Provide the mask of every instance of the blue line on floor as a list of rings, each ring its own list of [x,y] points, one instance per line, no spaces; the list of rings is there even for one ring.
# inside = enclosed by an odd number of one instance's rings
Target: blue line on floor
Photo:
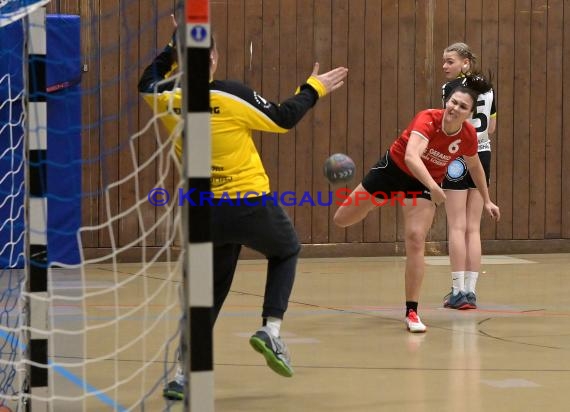
[[[98,389],[84,381],[82,379],[63,367],[53,363],[51,360],[47,363],[53,367],[54,371],[73,384],[81,388],[85,388],[88,394],[93,394],[101,402],[106,405],[110,406],[114,409],[112,410],[125,411],[128,409],[114,401],[111,397],[103,393],[97,393]],[[19,342],[17,338],[2,330],[0,330],[0,339],[4,337],[4,340],[13,339],[21,350],[25,350],[25,344]]]
[[[47,362],[53,366],[54,371],[58,373],[73,384],[81,388],[85,388],[88,395],[96,393],[98,389],[91,385],[85,382],[79,377],[72,373],[68,370],[61,366],[56,365],[51,361]],[[103,393],[98,393],[94,395],[103,403],[113,408],[113,410],[126,411],[127,409],[113,400],[112,398],[107,395]]]

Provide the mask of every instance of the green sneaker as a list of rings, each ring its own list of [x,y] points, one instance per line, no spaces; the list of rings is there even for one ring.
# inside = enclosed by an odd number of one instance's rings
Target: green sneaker
[[[250,345],[258,352],[264,356],[267,364],[273,371],[282,376],[287,377],[292,377],[294,372],[291,366],[290,356],[286,346],[280,337],[275,337],[271,335],[268,328],[265,326],[256,331],[251,337],[249,341]]]
[[[169,382],[163,390],[163,397],[170,400],[184,400],[184,386],[174,380]]]

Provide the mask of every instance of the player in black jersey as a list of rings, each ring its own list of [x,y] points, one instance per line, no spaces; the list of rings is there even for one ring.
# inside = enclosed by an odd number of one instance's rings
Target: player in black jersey
[[[295,126],[319,99],[342,86],[349,70],[341,66],[320,75],[318,62],[314,66],[313,71],[305,83],[299,86],[296,94],[277,105],[247,86],[237,82],[213,79],[219,57],[213,38],[210,53],[210,92],[212,151],[212,190],[214,199],[236,199],[248,192],[254,192],[261,195],[248,198],[248,202],[214,202],[218,206],[212,207],[212,235],[214,246],[214,323],[230,290],[240,252],[243,245],[262,253],[268,260],[267,274],[262,315],[262,327],[250,337],[250,345],[265,357],[268,366],[278,374],[288,377],[293,375],[289,354],[280,336],[281,324],[293,286],[300,247],[293,225],[281,206],[270,195],[269,180],[252,138],[253,130],[284,133]],[[139,82],[139,89],[148,103],[164,114],[161,118],[170,131],[177,130],[182,100],[180,88],[174,88],[174,83],[164,80],[176,65],[176,54],[171,44],[145,70]],[[169,383],[164,393],[170,399],[182,399],[184,378],[180,370],[175,380]],[[181,154],[181,141],[177,139],[177,153]]]
[[[475,289],[481,265],[481,246],[480,229],[483,201],[468,171],[463,158],[458,158],[449,164],[442,186],[446,194],[445,204],[448,224],[448,240],[450,260],[452,272],[452,288],[450,294],[445,297],[443,306],[454,309],[473,309],[477,308]],[[488,185],[490,181],[490,171],[491,153],[490,136],[494,133],[496,126],[496,113],[493,89],[478,96],[474,113],[470,121],[475,128],[478,139],[478,154],[486,175]],[[446,48],[443,53],[443,71],[448,82],[442,86],[442,98],[445,103],[453,89],[462,83],[466,75],[475,70],[476,58],[466,43],[454,43]]]

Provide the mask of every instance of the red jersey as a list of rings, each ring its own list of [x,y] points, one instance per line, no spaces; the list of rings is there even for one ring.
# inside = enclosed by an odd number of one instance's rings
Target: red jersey
[[[441,183],[444,177],[447,166],[452,160],[463,155],[472,156],[477,154],[478,145],[477,136],[474,128],[468,121],[464,121],[460,130],[453,135],[449,135],[444,132],[442,126],[444,109],[428,109],[418,113],[396,141],[390,146],[390,157],[402,171],[413,177],[412,173],[405,163],[405,154],[408,141],[412,132],[417,133],[428,141],[428,145],[421,157],[425,166],[432,177],[437,183]]]

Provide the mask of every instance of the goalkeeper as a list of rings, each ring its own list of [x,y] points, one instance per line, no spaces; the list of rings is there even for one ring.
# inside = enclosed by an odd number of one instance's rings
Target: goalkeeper
[[[289,377],[294,374],[286,345],[280,337],[281,324],[287,308],[294,281],[298,256],[301,248],[291,221],[280,205],[271,198],[248,198],[249,205],[234,205],[239,202],[216,202],[217,206],[212,208],[212,223],[214,286],[214,323],[230,290],[240,252],[243,245],[262,253],[268,261],[262,316],[262,326],[250,338],[250,345],[263,355],[269,367],[280,375]],[[224,198],[236,199],[242,192],[271,193],[269,180],[252,138],[253,130],[283,134],[295,126],[319,99],[342,86],[349,70],[341,66],[320,75],[318,62],[307,81],[299,87],[296,94],[279,104],[272,103],[250,88],[238,82],[214,80],[219,55],[213,38],[210,50],[210,92],[212,151],[212,169],[211,188],[215,199]],[[145,100],[159,111],[166,113],[162,120],[172,134],[180,124],[179,115],[182,103],[181,91],[173,81],[165,80],[176,67],[177,57],[175,44],[173,40],[144,71],[139,83],[139,91],[144,94]],[[170,399],[182,399],[184,378],[179,368],[176,378],[165,387],[164,396]],[[181,155],[181,139],[176,141],[176,154]]]

